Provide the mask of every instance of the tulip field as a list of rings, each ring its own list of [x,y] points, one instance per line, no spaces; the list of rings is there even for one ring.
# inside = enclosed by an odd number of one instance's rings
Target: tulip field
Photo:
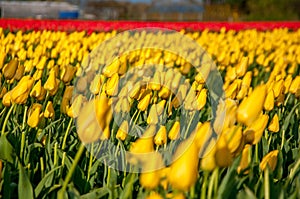
[[[214,198],[300,198],[300,22],[217,23],[171,22],[109,22],[10,20],[0,20],[0,198],[84,198],[145,198],[149,199]]]

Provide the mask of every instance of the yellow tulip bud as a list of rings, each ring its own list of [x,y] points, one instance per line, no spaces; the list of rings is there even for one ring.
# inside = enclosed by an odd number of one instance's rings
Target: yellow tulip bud
[[[86,91],[87,85],[88,84],[87,81],[87,77],[85,76],[81,77],[79,77],[77,82],[76,85],[76,91],[81,93]]]
[[[242,149],[244,145],[244,141],[243,136],[242,129],[241,125],[240,127],[236,126],[232,126],[232,127],[227,129],[223,132],[225,137],[228,144],[228,148],[233,155],[238,154]]]
[[[273,110],[274,106],[274,97],[273,90],[272,90],[269,92],[268,93],[264,103],[264,109],[267,111],[269,111]]]
[[[80,110],[84,101],[84,97],[81,95],[77,95],[79,96],[76,96],[70,108],[67,109],[67,115],[72,118],[77,118],[80,112]]]
[[[131,90],[130,89],[129,96],[132,98],[137,99],[140,93],[141,87],[141,83],[139,82],[137,82]]]
[[[175,122],[171,128],[168,134],[168,138],[171,140],[175,140],[179,139],[180,135],[180,125],[179,121],[175,121]]]
[[[266,86],[264,85],[260,85],[255,88],[249,96],[248,98],[244,99],[240,105],[239,106],[237,112],[237,118],[238,122],[240,122],[248,126],[252,124],[257,118],[261,111],[263,107],[266,95]]]
[[[161,125],[159,129],[154,138],[154,143],[158,146],[164,145],[167,141],[167,131],[166,126],[162,125]]]
[[[103,94],[101,95],[96,97],[95,101],[94,99],[96,117],[99,125],[102,131],[103,130],[104,130],[106,125],[110,124],[109,123],[112,115],[111,114],[111,109],[109,103],[109,99],[105,96],[107,95]],[[107,121],[108,119],[109,121]]]
[[[100,74],[96,74],[96,75],[92,81],[89,88],[90,88],[90,91],[95,95],[99,93],[100,92],[101,84],[102,83],[101,80],[101,76]]]
[[[33,128],[37,127],[37,126],[43,115],[41,112],[42,106],[41,104],[35,104],[37,103],[33,104],[29,112],[27,123],[31,128]]]
[[[243,150],[242,152],[242,156],[238,167],[237,170],[237,172],[240,174],[243,170],[245,175],[249,173],[249,171],[244,171],[249,165],[249,164],[251,161],[251,157],[249,153],[250,153],[251,145],[246,145]]]
[[[236,71],[237,77],[243,77],[247,71],[247,70],[249,63],[249,58],[247,57],[242,57],[241,61],[239,63],[236,67]]]
[[[112,64],[106,66],[103,70],[102,73],[107,77],[111,77],[115,74],[118,73],[120,65],[120,61],[121,60],[117,59],[115,60],[111,63]]]
[[[47,57],[46,56],[42,56],[42,57],[36,66],[37,69],[39,70],[43,70],[45,66],[47,59]]]
[[[163,199],[163,197],[159,194],[155,192],[151,192],[149,196],[146,197],[146,199]]]
[[[72,66],[73,65],[67,64],[69,65],[66,65],[62,67],[61,66],[61,71],[60,76],[61,80],[65,83],[69,83],[73,78],[77,70],[77,68]]]
[[[215,158],[216,164],[220,167],[227,167],[231,165],[232,161],[232,157],[229,149],[227,143],[225,136],[223,136],[221,135],[218,139],[216,145]]]
[[[127,120],[124,120],[121,124],[117,132],[116,137],[116,138],[122,140],[123,142],[126,138],[128,134],[129,129],[128,122]]]
[[[29,76],[23,76],[22,78],[16,86],[16,87],[13,88],[11,94],[11,98],[12,102],[16,103],[17,104],[22,104],[26,103],[27,99],[29,95],[29,93],[34,82],[33,78]]]
[[[280,81],[276,81],[274,84],[273,89],[274,93],[274,97],[276,98],[283,92],[284,86],[284,80],[278,80]]]
[[[157,108],[157,114],[160,115],[163,113],[165,107],[166,101],[167,100],[161,100],[157,105],[156,110]]]
[[[230,81],[230,82],[237,78],[236,69],[236,68],[229,66],[227,69],[226,76],[225,77],[225,81]]]
[[[243,133],[243,134],[245,138],[245,142],[251,144],[255,145],[256,144],[260,141],[264,131],[268,123],[269,116],[267,115],[261,115],[247,128],[245,130]]]
[[[196,101],[195,100],[194,104],[196,110],[200,110],[206,105],[207,93],[207,89],[202,89],[198,95],[197,94]]]
[[[2,90],[0,92],[0,99],[2,99],[7,92],[7,88],[6,87],[2,87]]]
[[[152,189],[156,188],[159,184],[160,183],[160,179],[159,172],[155,171],[151,171],[149,172],[145,172],[140,174],[140,178],[139,178],[141,186],[148,189]]]
[[[149,89],[157,91],[161,89],[161,79],[160,72],[156,71],[158,72],[155,72],[154,76],[150,82],[149,83]]]
[[[3,67],[6,59],[6,53],[4,52],[0,52],[0,71]]]
[[[276,167],[277,163],[277,158],[279,151],[277,150],[275,150],[268,153],[268,154],[264,156],[259,166],[261,170],[265,170],[267,168],[267,164],[271,170],[274,171]]]
[[[43,87],[42,86],[41,80],[39,80],[33,87],[30,93],[30,96],[33,97],[37,98],[41,96],[42,94]]]
[[[290,86],[292,82],[292,80],[293,80],[291,75],[288,75],[285,80],[284,83],[284,94],[287,94],[289,91]]]
[[[3,67],[2,71],[4,76],[7,80],[11,80],[14,76],[18,67],[19,63],[20,62],[16,59],[11,59],[13,60],[9,60],[11,61]]]
[[[268,130],[272,132],[276,132],[275,133],[279,131],[279,119],[277,114],[275,114],[272,119],[268,127]]]
[[[118,91],[119,77],[120,76],[116,73],[112,75],[108,80],[106,84],[106,92],[108,96],[113,96],[117,95]]]
[[[55,115],[55,113],[52,102],[50,101],[48,101],[44,112],[44,116],[45,118],[49,118],[53,119]]]
[[[182,142],[178,147],[172,159],[175,161],[171,164],[169,173],[168,178],[168,180],[173,188],[178,190],[187,191],[194,185],[197,180],[198,174],[198,161],[199,163],[198,155],[199,151],[196,145],[192,140],[193,139],[189,139],[187,140]]]
[[[211,171],[215,169],[217,165],[216,164],[215,155],[216,149],[216,145],[215,147],[216,142],[215,139],[212,139],[209,143],[207,147],[205,150],[203,157],[202,157],[200,165],[201,169],[208,171]]]
[[[162,87],[158,94],[158,96],[164,99],[168,99],[171,94],[171,92],[170,88],[172,80],[170,78]]]
[[[2,101],[3,105],[7,107],[11,106],[11,101],[12,103],[11,98],[11,93],[13,92],[9,91],[8,92],[4,94]]]
[[[49,73],[48,79],[46,81],[44,85],[44,88],[48,91],[50,92],[56,90],[57,85],[58,87],[56,80],[55,72],[52,68]]]
[[[296,76],[292,82],[289,89],[289,92],[293,94],[297,93],[297,92],[300,88],[300,76]]]
[[[100,140],[108,140],[110,137],[110,131],[111,133],[110,128],[108,124],[104,129],[101,135],[100,136]]]
[[[157,105],[155,104],[153,104],[150,109],[149,114],[147,118],[147,123],[150,124],[157,124],[159,121],[157,111]]]
[[[151,99],[151,95],[152,96],[150,92],[148,92],[139,102],[137,108],[141,111],[145,111],[147,109]]]
[[[250,71],[248,71],[245,75],[242,80],[242,86],[245,86],[249,88],[251,84],[252,76],[252,72]]]
[[[18,81],[23,77],[24,71],[25,70],[24,65],[20,64],[19,65],[14,76],[14,79]]]

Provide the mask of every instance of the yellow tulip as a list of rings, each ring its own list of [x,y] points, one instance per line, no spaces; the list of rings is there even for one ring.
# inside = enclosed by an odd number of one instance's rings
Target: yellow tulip
[[[279,119],[277,114],[275,114],[272,119],[268,127],[268,130],[272,132],[276,132],[275,133],[279,131]]]
[[[296,76],[293,80],[290,86],[289,91],[289,92],[293,94],[297,93],[297,92],[300,88],[300,76]]]
[[[44,112],[44,117],[47,118],[51,118],[53,119],[55,115],[55,111],[53,107],[53,105],[51,101],[48,101]]]
[[[161,79],[160,72],[157,71],[157,73],[156,71],[152,79],[149,83],[149,89],[157,91],[161,89]]]
[[[292,75],[288,75],[285,80],[284,83],[284,94],[287,94],[289,91],[289,89],[293,79],[292,80]]]
[[[159,194],[155,192],[151,192],[150,195],[147,196],[146,199],[163,199],[163,197]]]
[[[245,86],[249,88],[251,84],[252,76],[252,72],[250,71],[248,71],[245,75],[242,80],[242,86]]]
[[[77,118],[80,112],[80,110],[84,102],[84,97],[81,95],[77,95],[79,96],[76,96],[70,108],[67,109],[67,115],[72,118]]]
[[[56,90],[58,85],[57,84],[55,73],[55,70],[51,69],[49,73],[48,79],[46,81],[44,85],[44,87],[47,91],[51,92]]]
[[[101,84],[102,83],[101,80],[101,76],[100,74],[96,74],[94,78],[91,83],[89,88],[91,92],[95,95],[99,93],[100,92]]]
[[[229,151],[234,155],[238,154],[242,149],[244,145],[244,140],[242,131],[242,127],[237,126],[233,126],[227,129],[223,132],[227,142]]]
[[[11,100],[11,93],[13,92],[9,91],[5,93],[2,100],[2,104],[7,107],[11,106],[12,101]]]
[[[250,162],[251,162],[251,157],[249,153],[250,153],[251,145],[246,145],[243,150],[242,153],[241,159],[239,165],[237,169],[237,171],[239,174],[248,167]],[[244,174],[248,174],[250,172],[248,171],[244,171]]]
[[[260,113],[263,107],[266,95],[266,86],[264,85],[260,85],[255,88],[249,96],[249,97],[243,100],[239,106],[237,112],[237,118],[238,122],[242,123],[248,126],[250,125],[256,120]]]
[[[255,145],[256,144],[259,142],[268,123],[269,116],[267,115],[261,115],[247,128],[245,130],[243,133],[243,134],[245,137],[245,142],[251,144]]]
[[[126,138],[128,134],[129,127],[128,125],[128,121],[126,120],[124,120],[121,124],[116,134],[116,138],[122,140],[123,142]]]
[[[129,94],[130,97],[136,99],[137,99],[140,93],[141,87],[141,83],[139,82],[137,82],[130,91]]]
[[[4,86],[0,92],[0,99],[2,99],[7,92],[7,88],[5,87]]]
[[[265,170],[267,168],[267,164],[271,170],[274,171],[276,167],[277,163],[277,157],[279,152],[278,150],[274,150],[268,153],[268,154],[264,156],[259,166],[261,170]]]
[[[184,191],[188,191],[195,183],[197,179],[198,175],[198,161],[199,163],[198,155],[199,151],[197,146],[193,141],[192,139],[188,139],[180,143],[180,144],[176,150],[175,154],[174,154],[172,159],[173,161],[170,167],[169,175],[168,176],[168,180],[171,185],[174,189],[176,189]]]
[[[200,164],[201,169],[208,171],[212,171],[213,170],[217,167],[216,162],[215,156],[216,148],[216,141],[215,139],[211,139],[208,145],[205,149],[203,147],[204,152],[201,157],[202,158]]]
[[[227,167],[231,165],[232,161],[232,156],[230,150],[229,150],[227,142],[225,136],[223,136],[221,135],[218,139],[216,144],[215,157],[216,164],[220,167]]]
[[[2,51],[0,53],[0,71],[3,67],[6,59],[6,53]]]
[[[273,110],[274,106],[274,94],[273,90],[270,90],[267,95],[264,103],[264,108],[266,111],[270,111]]]
[[[19,65],[15,73],[14,78],[14,79],[18,81],[23,77],[25,68],[24,65],[20,64]]]
[[[241,61],[239,63],[238,65],[237,63],[236,70],[237,77],[243,77],[247,71],[247,70],[249,63],[249,58],[247,57],[242,57]]]
[[[159,129],[154,138],[154,143],[158,146],[164,145],[167,141],[167,131],[166,126],[162,125],[161,125]]]
[[[171,94],[170,86],[171,86],[172,81],[173,80],[169,79],[167,81],[162,87],[158,94],[158,96],[164,99],[168,99]]]
[[[104,68],[102,72],[106,77],[111,77],[119,71],[120,63],[119,59],[114,60],[110,65],[108,65],[105,67]]]
[[[63,82],[66,83],[70,82],[74,77],[75,74],[77,70],[77,68],[72,66],[73,65],[67,64],[69,65],[65,65],[61,67],[61,70],[60,77]]]
[[[67,108],[69,105],[70,101],[72,97],[74,86],[67,86],[65,89],[62,99],[61,105],[60,109],[62,113],[67,113]]]
[[[153,104],[150,109],[149,114],[147,118],[147,124],[157,124],[159,121],[157,111],[157,105],[155,104]]]
[[[144,96],[139,102],[137,107],[140,111],[144,111],[148,108],[151,98],[152,94],[151,96],[152,93],[151,92],[147,92]]]
[[[276,98],[283,92],[284,86],[284,80],[278,80],[280,81],[276,81],[274,84],[273,89],[274,93],[274,97]]]
[[[200,110],[206,105],[207,97],[207,89],[202,89],[198,95],[196,97],[195,105],[194,105],[196,110]]]
[[[157,110],[157,114],[160,115],[163,113],[165,107],[166,101],[167,100],[162,100],[158,103],[157,104],[156,108]]]
[[[119,77],[120,76],[116,73],[112,75],[108,80],[106,84],[106,92],[108,96],[113,96],[117,95],[118,91]]]
[[[13,60],[9,60],[11,61],[3,67],[2,71],[4,76],[7,80],[11,80],[14,76],[17,70],[19,63],[20,62],[16,59],[11,59]]]
[[[42,105],[40,104],[35,103],[35,105],[34,103],[30,109],[28,117],[27,124],[32,128],[38,127],[37,126],[43,115],[43,113],[41,113]]]
[[[168,134],[168,138],[171,140],[175,140],[179,139],[180,135],[180,125],[179,121],[175,121],[175,122],[171,128]]]
[[[11,94],[11,101],[17,104],[22,104],[26,103],[27,99],[29,95],[29,93],[34,82],[33,78],[29,76],[23,76],[22,78],[16,86],[16,87],[13,88]]]

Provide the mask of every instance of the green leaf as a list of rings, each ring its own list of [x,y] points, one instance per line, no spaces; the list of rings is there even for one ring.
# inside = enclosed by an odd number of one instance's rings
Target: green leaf
[[[20,162],[18,163],[19,167],[19,176],[18,191],[18,195],[20,199],[29,199],[34,198],[33,191],[30,181],[28,178],[27,174],[25,173],[25,169],[23,167]]]
[[[283,125],[283,129],[284,131],[287,130],[288,126],[289,125],[291,121],[291,117],[294,113],[294,112],[298,105],[300,105],[300,103],[297,103],[291,110],[288,115],[285,119]]]
[[[53,178],[54,174],[55,171],[61,168],[61,166],[59,166],[53,169],[45,175],[45,176],[39,183],[35,189],[35,196],[37,197],[40,193],[47,182],[48,180]]]
[[[6,137],[6,135],[2,135],[0,138],[0,159],[7,161],[11,163],[15,162],[14,161],[13,154],[13,148],[11,144],[9,142]]]
[[[82,199],[86,199],[101,198],[108,194],[109,193],[109,189],[106,187],[100,187],[102,188],[95,189],[90,192],[86,194],[81,196],[80,198]]]

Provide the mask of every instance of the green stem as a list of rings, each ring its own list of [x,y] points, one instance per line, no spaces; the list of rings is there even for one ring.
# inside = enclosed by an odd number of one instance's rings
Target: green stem
[[[193,120],[194,120],[195,114],[196,116],[196,112],[195,110],[190,120],[189,119],[189,123],[184,134],[184,139],[186,139],[187,135]]]
[[[82,143],[81,143],[78,151],[77,152],[72,165],[71,166],[71,167],[66,177],[62,187],[60,191],[59,189],[58,195],[58,199],[63,199],[66,192],[66,189],[69,182],[70,181],[73,174],[76,168],[76,166],[77,166],[81,156],[85,148],[85,145]]]
[[[214,172],[216,173],[214,177],[214,194],[217,195],[218,189],[218,185],[219,181],[218,176],[219,178],[219,168],[216,168]]]
[[[91,145],[90,157],[89,162],[88,170],[87,181],[89,181],[90,177],[90,173],[93,161],[94,147],[94,141]]]
[[[257,163],[259,161],[258,154],[258,142],[255,146],[255,162]]]
[[[265,189],[264,188],[265,194],[265,199],[270,199],[270,192],[269,177],[269,168],[266,168],[264,172],[264,181],[265,179],[264,183]]]
[[[209,173],[206,171],[204,171],[204,178],[201,191],[201,199],[206,199],[206,194],[207,186],[207,182]]]
[[[10,118],[11,113],[14,108],[15,104],[13,104],[10,108],[7,115],[6,115],[3,125],[1,135],[4,135],[5,129],[8,122],[9,116]]]
[[[64,150],[65,149],[67,137],[71,127],[73,120],[72,118],[71,118],[68,125],[67,130],[65,132],[64,139],[63,137],[62,150]]]

